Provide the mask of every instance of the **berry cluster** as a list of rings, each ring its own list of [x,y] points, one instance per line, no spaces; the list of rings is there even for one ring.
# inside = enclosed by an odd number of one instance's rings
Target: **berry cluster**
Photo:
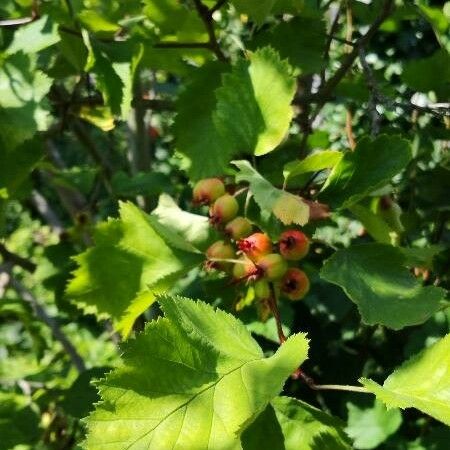
[[[241,282],[253,283],[256,297],[263,300],[273,296],[273,289],[278,289],[286,297],[292,300],[300,300],[305,296],[309,289],[310,284],[307,275],[297,267],[290,267],[291,262],[298,261],[306,256],[309,250],[309,240],[303,232],[293,229],[284,231],[280,236],[276,246],[268,235],[262,232],[255,232],[252,224],[246,217],[238,216],[239,205],[234,196],[228,194],[222,181],[217,178],[200,180],[195,186],[193,192],[193,202],[198,205],[209,205],[210,223],[224,233],[224,239],[217,241],[206,250],[206,268],[220,270],[230,274],[236,283]]]

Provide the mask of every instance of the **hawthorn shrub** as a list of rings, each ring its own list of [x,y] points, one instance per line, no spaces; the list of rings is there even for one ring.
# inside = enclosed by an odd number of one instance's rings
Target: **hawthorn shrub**
[[[450,439],[450,309],[447,294],[450,278],[450,103],[450,2],[430,0],[2,0],[0,8],[0,450],[171,450],[339,450],[352,449],[411,450],[448,450]]]

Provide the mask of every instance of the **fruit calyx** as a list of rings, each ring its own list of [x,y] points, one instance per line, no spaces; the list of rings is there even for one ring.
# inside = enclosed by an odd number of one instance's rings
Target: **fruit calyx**
[[[280,238],[279,243],[280,252],[285,259],[294,261],[302,259],[308,253],[309,249],[309,240],[307,236],[302,232],[298,230],[287,230],[281,234]]]
[[[272,253],[263,256],[259,259],[256,265],[261,272],[263,277],[271,281],[279,279],[285,274],[288,269],[287,263],[280,254]]]
[[[229,222],[226,226],[224,231],[227,236],[232,239],[237,241],[237,240],[245,238],[251,234],[252,230],[252,225],[250,221],[244,217],[238,216]]]

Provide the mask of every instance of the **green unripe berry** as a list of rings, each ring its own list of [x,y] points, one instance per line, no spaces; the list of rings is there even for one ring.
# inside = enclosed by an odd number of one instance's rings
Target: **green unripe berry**
[[[287,262],[283,259],[281,255],[273,253],[262,256],[257,263],[258,268],[262,271],[263,276],[267,279],[273,281],[281,278],[286,272],[288,268]]]
[[[210,209],[210,219],[211,223],[215,225],[228,223],[231,220],[237,215],[239,208],[238,202],[232,195],[228,194],[224,194],[216,200]]]
[[[206,253],[207,259],[208,257],[207,268],[213,269],[212,268],[223,270],[226,271],[231,267],[231,263],[224,262],[220,261],[214,261],[214,259],[235,259],[235,251],[233,247],[228,243],[222,240],[214,242],[207,250]]]
[[[251,222],[247,219],[243,217],[239,216],[234,219],[227,224],[225,228],[225,232],[230,238],[234,240],[238,240],[246,237],[250,235],[252,231],[252,226]]]
[[[225,187],[223,183],[220,179],[216,178],[211,178],[207,179],[204,179],[197,182],[193,189],[193,200],[195,204],[210,204],[216,200],[216,199],[225,194]]]
[[[236,281],[252,279],[256,277],[258,273],[258,269],[252,261],[247,258],[243,257],[239,259],[240,263],[235,263],[233,267],[233,277]]]
[[[270,298],[271,294],[271,292],[269,284],[267,280],[263,279],[256,281],[254,285],[255,297],[262,300]]]

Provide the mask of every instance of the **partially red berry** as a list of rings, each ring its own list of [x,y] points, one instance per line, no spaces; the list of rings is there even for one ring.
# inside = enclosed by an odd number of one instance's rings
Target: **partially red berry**
[[[256,261],[264,255],[269,254],[272,250],[272,242],[269,237],[269,236],[264,233],[254,233],[246,238],[239,241],[238,244],[238,248],[252,260]]]
[[[238,202],[232,195],[228,194],[224,194],[218,198],[211,207],[209,212],[210,218],[211,223],[215,225],[221,224],[225,224],[231,220],[237,215],[239,208]]]
[[[273,253],[262,256],[257,262],[257,267],[262,271],[262,275],[269,280],[276,280],[281,278],[286,272],[288,268],[287,262],[278,254]]]
[[[227,224],[225,228],[225,232],[227,236],[234,240],[238,240],[246,237],[250,235],[252,231],[252,226],[251,222],[247,219],[243,217],[239,216],[234,219]]]
[[[268,281],[264,279],[259,279],[261,280],[256,281],[254,285],[255,297],[258,299],[265,300],[263,299],[268,299],[271,295],[270,287]]]
[[[301,270],[297,268],[289,268],[280,282],[281,286],[281,290],[286,297],[292,300],[299,300],[305,297],[308,292],[310,287],[310,283],[308,278],[306,274]]]
[[[303,258],[308,253],[309,249],[309,240],[307,236],[302,232],[297,230],[287,230],[281,234],[279,242],[280,252],[285,259],[290,260],[299,260]]]
[[[196,204],[210,204],[221,196],[225,194],[225,187],[223,183],[220,179],[216,178],[210,178],[208,179],[204,179],[197,182],[193,189],[193,202]]]
[[[235,251],[233,247],[228,243],[222,240],[217,241],[208,248],[206,252],[207,260],[206,267],[210,269],[216,268],[215,269],[227,270],[231,267],[231,263],[223,262],[219,261],[215,261],[212,259],[231,259],[235,258]]]

